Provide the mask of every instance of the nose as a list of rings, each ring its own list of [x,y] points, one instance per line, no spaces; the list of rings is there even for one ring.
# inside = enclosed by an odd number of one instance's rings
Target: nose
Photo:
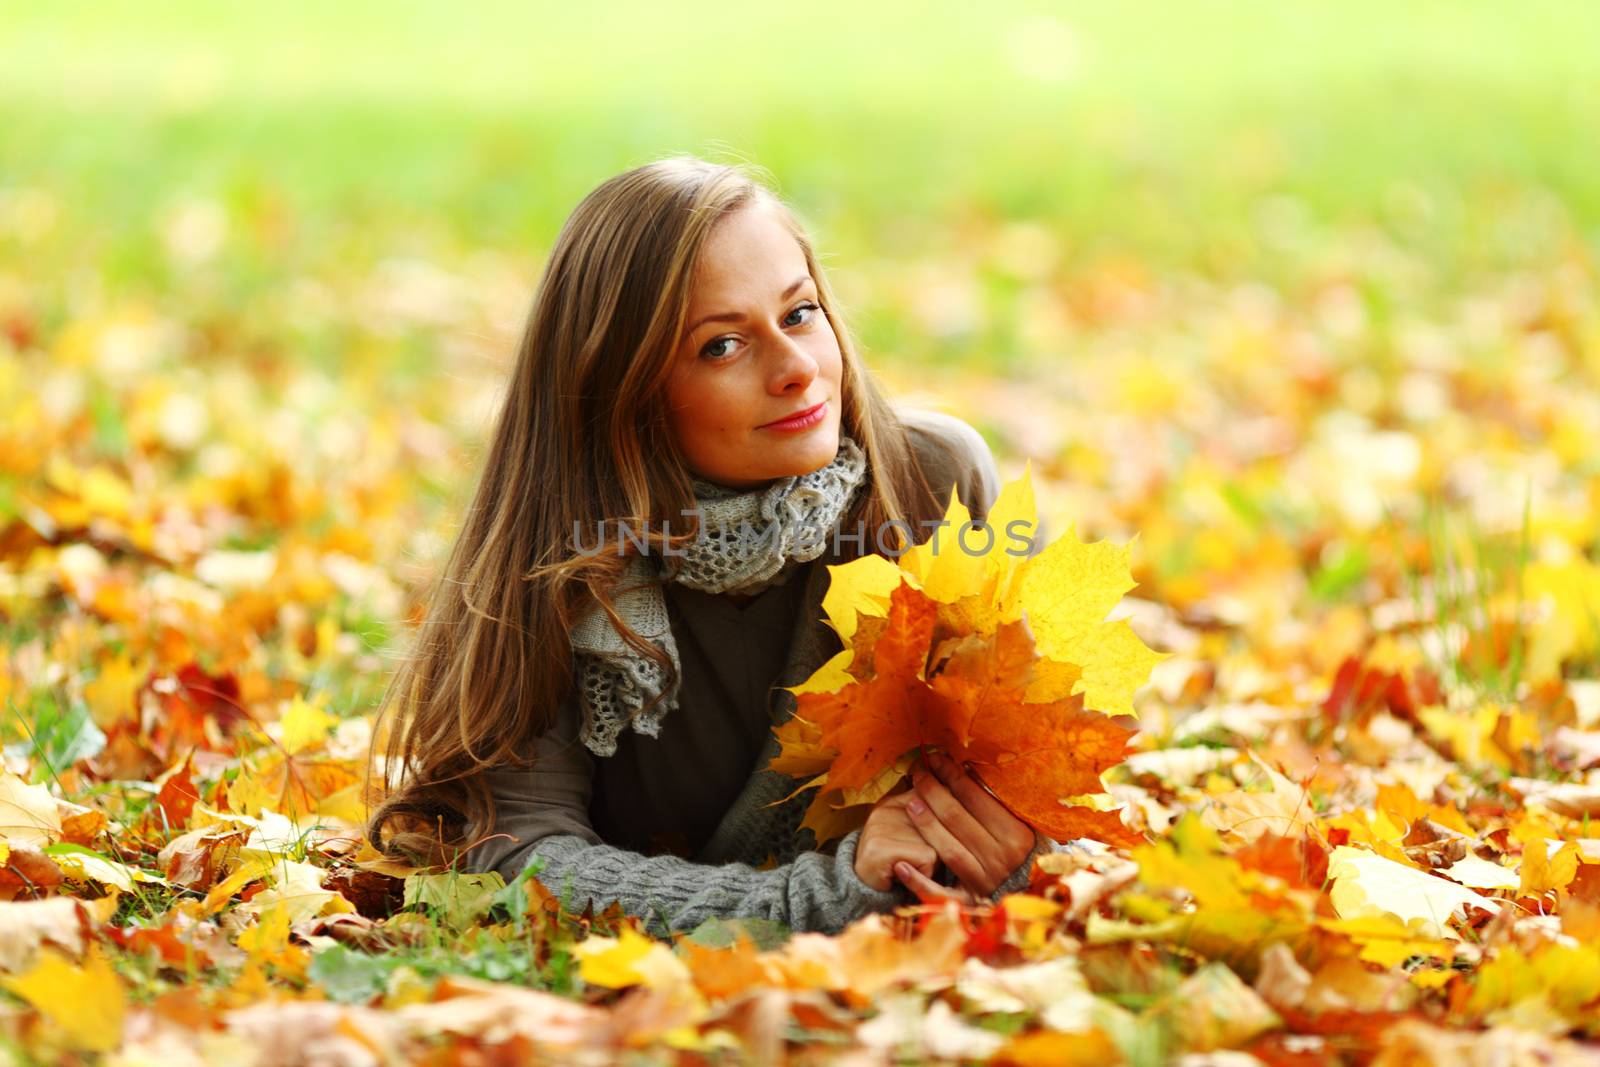
[[[775,395],[782,395],[789,392],[805,392],[819,372],[818,363],[802,345],[787,337],[782,337],[776,344],[773,370],[769,379],[769,391]]]

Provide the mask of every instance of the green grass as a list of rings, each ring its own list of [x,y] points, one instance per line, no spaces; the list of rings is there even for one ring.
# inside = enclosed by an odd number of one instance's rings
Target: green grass
[[[1439,649],[1422,643],[1437,673],[1448,684],[1480,700],[1512,705],[1521,698],[1528,639],[1522,592],[1523,579],[1530,557],[1531,494],[1524,502],[1522,526],[1514,533],[1489,533],[1468,516],[1455,514],[1434,496],[1426,497],[1419,525],[1431,562],[1426,572],[1409,568],[1404,575],[1406,589],[1419,619],[1439,638]],[[1503,662],[1488,634],[1496,621],[1509,626]],[[1513,590],[1515,599],[1509,620],[1493,610],[1492,599]]]
[[[1429,291],[1549,256],[1572,231],[1596,243],[1600,202],[1587,148],[1600,121],[1600,85],[1587,76],[1600,8],[1577,2],[1528,2],[1512,13],[1492,5],[1233,2],[1205,4],[916,6],[908,3],[755,7],[611,5],[605,18],[571,5],[384,6],[41,5],[10,10],[0,46],[0,189],[47,189],[54,221],[33,241],[0,236],[0,265],[58,279],[90,267],[118,294],[244,305],[267,298],[285,277],[365,270],[386,256],[416,254],[449,264],[488,247],[520,258],[531,278],[566,214],[600,179],[675,150],[750,159],[772,170],[851,281],[862,260],[909,263],[931,256],[973,263],[983,281],[985,327],[932,349],[950,359],[1012,360],[1020,346],[1008,313],[1024,285],[971,236],[973,225],[1029,217],[1061,239],[1063,281],[1124,259],[1216,280],[1259,279],[1291,291],[1328,277],[1331,235],[1370,225],[1430,265]],[[157,232],[176,202],[215,197],[237,218],[279,221],[230,231],[227,253],[202,290],[172,275]],[[891,357],[917,334],[888,310],[863,307],[864,334]],[[352,339],[309,331],[277,342],[297,355],[336,366]],[[1377,283],[1371,300],[1415,299]],[[412,373],[430,368],[425,346]]]

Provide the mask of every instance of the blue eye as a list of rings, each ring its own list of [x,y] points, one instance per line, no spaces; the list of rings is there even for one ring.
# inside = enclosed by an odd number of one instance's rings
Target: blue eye
[[[715,347],[724,343],[734,341],[733,337],[719,337],[707,343],[701,351],[702,355],[715,361],[726,358],[732,353],[724,352],[713,352]],[[785,318],[785,322],[796,313],[807,310],[821,312],[820,305],[813,302],[806,302],[796,306]],[[802,322],[793,325],[804,325],[812,320],[808,319]]]
[[[809,302],[798,305],[790,314],[792,315],[797,312],[805,310],[821,310],[819,305]]]
[[[715,360],[725,356],[729,353],[715,353],[712,351],[713,347],[732,340],[731,338],[718,338],[707,344],[707,346],[702,350],[702,354],[707,356]]]

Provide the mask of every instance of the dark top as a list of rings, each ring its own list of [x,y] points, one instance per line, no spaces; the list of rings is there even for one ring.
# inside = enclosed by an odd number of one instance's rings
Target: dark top
[[[741,791],[772,728],[769,711],[771,690],[782,668],[806,583],[805,574],[818,560],[793,568],[785,581],[758,594],[742,608],[726,597],[667,582],[664,595],[683,673],[679,708],[664,718],[659,738],[624,730],[611,757],[596,761],[590,812],[592,826],[606,842],[644,852],[695,856]]]

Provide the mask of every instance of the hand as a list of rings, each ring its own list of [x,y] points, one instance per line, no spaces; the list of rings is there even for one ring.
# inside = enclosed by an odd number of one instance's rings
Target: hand
[[[913,790],[906,795],[905,813],[926,842],[974,898],[986,898],[1027,859],[1035,844],[1035,831],[997,800],[980,783],[944,754],[932,754],[912,771]],[[907,887],[920,891],[920,885],[906,880]]]
[[[854,863],[855,874],[866,884],[879,891],[887,891],[893,884],[892,873],[899,864],[914,873],[920,873],[930,881],[939,858],[936,853],[907,815],[906,805],[917,794],[907,790],[883,797],[874,805],[858,838]]]

